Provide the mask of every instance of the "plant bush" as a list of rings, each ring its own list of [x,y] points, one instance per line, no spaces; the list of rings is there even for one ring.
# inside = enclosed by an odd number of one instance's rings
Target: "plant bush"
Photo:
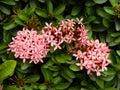
[[[55,0],[0,0],[0,36],[0,89],[7,90],[120,90],[120,85],[119,87],[120,79],[120,32],[120,7],[119,0],[63,0],[59,1]]]

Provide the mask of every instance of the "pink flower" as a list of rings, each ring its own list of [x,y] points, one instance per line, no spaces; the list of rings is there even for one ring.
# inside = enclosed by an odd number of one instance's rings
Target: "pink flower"
[[[51,45],[49,46],[54,46],[54,50],[59,49],[61,49],[61,46],[59,46],[63,43],[62,36],[62,32],[58,29],[57,28],[52,26],[52,23],[48,24],[49,23],[45,23],[45,26],[42,30],[42,34],[45,38],[46,42],[47,42]]]
[[[44,36],[39,34],[37,34],[37,32],[33,30],[23,29],[22,31],[18,31],[16,37],[13,37],[12,40],[14,41],[10,42],[8,51],[9,51],[13,52],[15,57],[18,58],[23,59],[23,63],[24,62],[29,59],[31,64],[33,61],[36,65],[38,62],[43,62],[43,57],[44,59],[49,51],[49,47],[48,43],[44,40]]]
[[[107,45],[99,42],[99,40],[94,40],[96,41],[89,41],[87,44],[87,46],[83,52],[82,52],[78,50],[77,53],[78,54],[73,54],[73,56],[75,56],[77,61],[78,61],[77,65],[81,67],[83,67],[87,70],[87,74],[91,74],[92,72],[96,72],[96,75],[99,76],[102,74],[100,73],[108,69],[107,68],[107,67],[111,62],[107,59],[109,55],[110,50],[109,49]]]

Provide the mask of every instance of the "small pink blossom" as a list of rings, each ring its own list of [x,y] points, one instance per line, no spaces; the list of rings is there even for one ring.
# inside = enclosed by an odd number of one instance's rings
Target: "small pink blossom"
[[[48,44],[44,39],[43,35],[37,34],[37,32],[33,30],[23,29],[22,31],[18,31],[16,37],[13,37],[12,40],[14,41],[10,42],[8,51],[9,51],[13,52],[15,57],[18,58],[23,59],[23,63],[24,62],[29,59],[31,64],[33,61],[36,65],[38,62],[43,62],[43,58],[45,58],[49,50],[49,46]]]

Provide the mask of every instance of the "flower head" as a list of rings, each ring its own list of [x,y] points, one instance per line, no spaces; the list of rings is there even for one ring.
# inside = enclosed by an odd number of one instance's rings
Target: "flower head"
[[[94,40],[96,41],[89,41],[87,45],[87,48],[82,52],[78,50],[77,54],[74,54],[74,55],[76,58],[78,62],[77,65],[83,68],[83,66],[86,70],[87,68],[87,73],[90,74],[93,72],[96,72],[96,75],[99,76],[102,74],[100,73],[108,69],[107,68],[107,67],[110,63],[111,62],[107,59],[109,55],[110,50],[109,49],[107,45],[99,42],[99,40]]]
[[[23,29],[22,31],[18,31],[16,37],[13,37],[12,40],[14,41],[10,42],[8,51],[10,51],[16,54],[13,55],[17,58],[23,59],[23,63],[24,62],[28,59],[30,59],[30,63],[33,62],[36,64],[39,62],[43,62],[43,58],[45,58],[49,50],[49,46],[48,44],[44,39],[43,35],[37,34],[37,32],[33,30]]]

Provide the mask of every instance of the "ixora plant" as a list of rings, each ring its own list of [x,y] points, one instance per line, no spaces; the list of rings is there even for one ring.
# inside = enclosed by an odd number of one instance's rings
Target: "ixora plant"
[[[103,71],[107,70],[107,66],[111,63],[110,60],[108,60],[110,50],[106,44],[104,43],[102,43],[98,40],[92,41],[94,40],[89,40],[88,36],[88,32],[83,23],[83,19],[78,19],[78,18],[75,20],[71,19],[61,20],[57,26],[53,26],[52,23],[48,24],[49,23],[45,23],[45,25],[42,29],[40,33],[37,33],[37,31],[33,29],[29,30],[27,28],[23,28],[23,30],[22,31],[18,31],[16,36],[11,39],[14,41],[10,42],[8,51],[10,51],[14,53],[15,58],[19,58],[23,60],[23,63],[27,61],[29,61],[29,63],[33,63],[32,62],[35,64],[42,63],[46,62],[47,58],[46,60],[48,54],[51,53],[55,53],[63,50],[69,54],[72,55],[72,58],[76,58],[76,62],[75,60],[76,65],[80,67],[81,70],[86,69],[88,75],[94,73],[96,73],[97,76],[100,76]],[[60,57],[63,58],[64,60],[64,57]],[[51,51],[52,48],[52,52]]]

